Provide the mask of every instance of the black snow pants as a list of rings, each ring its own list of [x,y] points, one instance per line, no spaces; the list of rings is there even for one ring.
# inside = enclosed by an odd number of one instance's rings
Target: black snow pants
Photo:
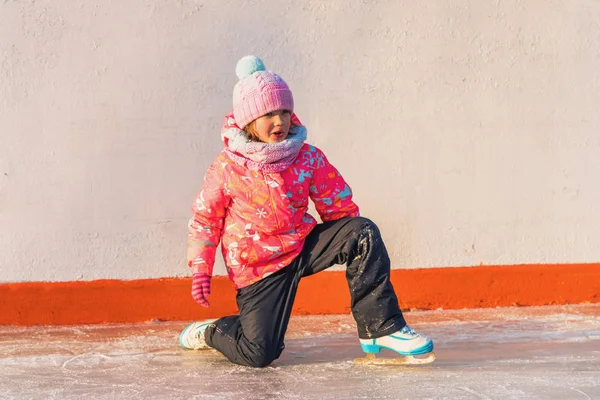
[[[360,217],[348,218],[318,224],[307,237],[302,251],[292,263],[279,271],[247,287],[238,290],[236,299],[240,315],[223,317],[209,326],[205,334],[207,344],[224,354],[232,362],[243,366],[266,367],[280,356],[284,348],[284,336],[287,329],[300,278],[322,271],[335,264],[346,265],[346,276],[351,295],[351,310],[358,327],[358,336],[363,339],[381,337],[399,330],[406,325],[390,280],[390,260],[377,226],[368,219]]]

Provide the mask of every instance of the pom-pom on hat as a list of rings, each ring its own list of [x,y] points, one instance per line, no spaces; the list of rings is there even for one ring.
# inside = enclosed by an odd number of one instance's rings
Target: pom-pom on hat
[[[281,109],[286,109],[293,113],[293,96],[286,82],[278,75],[270,71],[267,71],[261,59],[255,56],[245,56],[239,60],[236,66],[236,75],[240,78],[234,88],[233,95],[233,109],[234,117],[238,126],[242,129],[252,121],[270,112]]]

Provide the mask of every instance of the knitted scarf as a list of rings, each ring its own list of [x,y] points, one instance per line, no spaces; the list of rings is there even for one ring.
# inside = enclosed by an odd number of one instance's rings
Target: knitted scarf
[[[245,166],[251,170],[269,173],[280,172],[288,168],[296,158],[307,137],[307,131],[305,127],[301,125],[291,127],[287,137],[284,141],[271,144],[249,140],[246,133],[230,122],[230,127],[223,130],[221,134],[225,147],[225,153],[239,165]]]

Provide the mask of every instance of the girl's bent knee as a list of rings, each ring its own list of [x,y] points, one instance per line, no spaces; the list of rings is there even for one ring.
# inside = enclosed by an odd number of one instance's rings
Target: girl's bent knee
[[[352,222],[356,228],[356,230],[360,232],[363,231],[369,231],[373,233],[378,235],[379,234],[379,230],[376,224],[371,220],[367,218],[363,217],[355,217]]]
[[[276,358],[268,354],[264,353],[259,353],[261,354],[255,354],[247,360],[247,365],[251,367],[258,368],[263,368],[269,366]]]

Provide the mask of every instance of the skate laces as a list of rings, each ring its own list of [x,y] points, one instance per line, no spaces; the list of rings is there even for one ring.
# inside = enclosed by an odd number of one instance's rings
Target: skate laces
[[[207,326],[201,325],[200,324],[196,330],[195,335],[194,335],[196,339],[200,341],[203,340],[204,340],[204,335],[205,331],[208,326],[208,324],[205,325]]]
[[[399,331],[403,334],[405,334],[411,336],[419,336],[419,334],[412,328],[408,325],[406,325]]]

